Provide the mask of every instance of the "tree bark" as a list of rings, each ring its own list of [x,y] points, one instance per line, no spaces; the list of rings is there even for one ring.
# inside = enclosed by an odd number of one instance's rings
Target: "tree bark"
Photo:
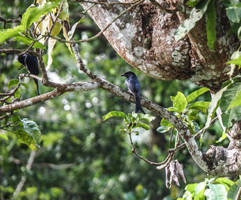
[[[227,34],[230,28],[223,5],[217,2],[217,39],[215,43],[215,51],[211,51],[207,45],[205,22],[204,18],[199,21],[191,32],[183,40],[175,41],[174,34],[180,23],[189,16],[177,9],[181,6],[181,1],[177,0],[172,0],[166,1],[162,0],[158,0],[153,3],[145,1],[136,6],[129,12],[127,12],[119,18],[117,16],[131,5],[123,4],[112,4],[107,6],[106,4],[98,4],[91,8],[92,3],[80,3],[85,10],[89,9],[88,13],[100,28],[102,30],[116,18],[118,18],[104,33],[105,36],[116,52],[132,66],[148,75],[158,79],[172,80],[177,79],[181,80],[190,79],[195,83],[209,88],[215,91],[219,89],[224,81],[229,78],[228,73],[231,69],[226,63],[230,56],[237,48],[239,43],[234,35]],[[131,2],[130,0],[121,0],[120,2],[124,3]]]

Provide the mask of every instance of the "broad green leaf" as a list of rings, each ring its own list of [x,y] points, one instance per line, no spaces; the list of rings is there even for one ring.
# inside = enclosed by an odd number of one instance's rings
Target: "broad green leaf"
[[[161,124],[160,122],[161,126],[173,128],[173,125],[167,120],[163,118],[162,117]]]
[[[40,144],[41,138],[41,133],[39,128],[37,124],[33,121],[26,118],[22,119],[21,121],[23,124],[23,128],[26,133],[31,137],[30,144],[33,144],[35,146],[39,144]]]
[[[226,12],[227,16],[231,22],[235,23],[239,23],[241,19],[241,3],[231,6],[230,5],[227,9],[226,7]]]
[[[5,131],[4,130],[0,130],[0,139],[2,139],[8,141],[8,137]]]
[[[169,121],[163,118],[162,119],[160,124],[161,126],[157,128],[157,131],[160,133],[166,133],[167,132],[174,127]]]
[[[117,111],[112,111],[108,113],[103,117],[104,122],[105,121],[110,118],[114,117],[118,117],[125,118],[126,116],[127,115],[123,112]]]
[[[192,103],[188,108],[188,110],[193,109],[199,110],[200,111],[204,113],[206,113],[209,107],[210,102],[199,101]]]
[[[36,149],[38,147],[41,140],[41,133],[39,129],[37,124],[35,122],[28,119],[27,118],[21,119],[17,113],[16,113],[10,117],[9,120],[9,121],[11,125],[9,128],[7,128],[8,133],[11,134],[15,135],[18,139],[18,141],[27,145],[32,149]]]
[[[214,50],[214,44],[216,40],[216,15],[215,0],[211,0],[211,1],[208,7],[206,14],[206,27],[207,37],[208,45],[209,49]]]
[[[17,36],[16,36],[15,40],[19,42],[23,42],[24,44],[31,45],[32,44],[34,40],[31,39],[26,37],[27,36],[21,36],[23,35],[19,36],[21,35]],[[42,44],[40,42],[36,41],[33,46],[35,48],[46,49],[46,47]]]
[[[228,178],[222,177],[218,178],[215,180],[215,184],[216,183],[224,184],[230,187],[231,186],[235,183],[234,182]]]
[[[236,183],[231,186],[228,192],[228,198],[232,199],[230,200],[236,199],[237,194],[241,186],[241,179],[239,179]]]
[[[0,31],[0,44],[6,40],[15,36],[20,35],[18,34],[24,31],[24,27],[22,25],[18,25],[20,26],[17,26],[13,28]]]
[[[178,92],[176,96],[173,97],[172,95],[171,99],[173,103],[173,108],[174,108],[176,112],[181,113],[183,113],[185,108],[186,108],[187,104],[187,102],[186,98],[183,93],[179,92]]]
[[[203,16],[206,11],[208,6],[210,2],[210,0],[208,0],[200,2],[201,5],[200,5],[199,9],[195,8],[193,8],[188,19],[187,19],[179,26],[174,35],[175,36],[175,40],[177,41],[183,38],[191,29],[195,27],[195,25]]]
[[[224,186],[225,185],[217,184],[209,184],[209,189],[205,191],[205,195],[207,198],[207,200],[227,200],[227,192]]]
[[[150,126],[147,124],[140,122],[139,121],[135,127],[140,127],[145,129],[146,130],[150,130]]]
[[[13,79],[9,81],[8,85],[8,89],[15,87],[16,87],[19,81],[18,79]]]
[[[205,87],[204,87],[202,88],[201,88],[193,92],[187,96],[187,100],[189,104],[191,102],[195,100],[196,100],[196,98],[205,93],[208,91],[209,91],[209,89]]]
[[[156,129],[159,133],[165,133],[167,132],[172,128],[168,127],[163,127],[161,126]]]
[[[222,97],[220,106],[222,110],[223,114],[223,120],[224,126],[229,127],[232,125],[233,121],[236,121],[240,119],[241,111],[241,107],[239,101],[241,98],[241,83],[239,82],[234,82],[233,84],[229,85],[228,89],[225,91]]]
[[[232,64],[236,65],[241,66],[241,53],[238,58],[234,59],[231,60],[226,63],[228,64]]]
[[[195,193],[195,189],[198,184],[196,183],[192,184],[188,184],[185,188],[185,190],[190,192],[190,193],[194,195]]]
[[[52,9],[57,7],[59,3],[59,1],[51,1],[46,3],[42,6],[36,7],[29,7],[25,12],[23,15],[21,22],[21,26],[22,24],[24,28],[25,29],[29,28],[32,24],[32,23],[36,21],[43,15],[51,11]]]
[[[204,193],[206,186],[206,182],[204,181],[205,182],[198,183],[196,187],[195,186],[195,191],[194,200],[204,200],[205,198]]]

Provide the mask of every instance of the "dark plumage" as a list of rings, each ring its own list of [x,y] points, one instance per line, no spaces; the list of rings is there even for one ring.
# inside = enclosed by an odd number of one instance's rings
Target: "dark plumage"
[[[125,76],[126,78],[125,83],[129,91],[134,95],[136,102],[136,113],[141,112],[145,114],[144,110],[142,108],[140,101],[140,85],[136,75],[134,75],[136,74],[130,71],[129,71],[125,73],[120,76]]]
[[[26,66],[29,72],[34,75],[38,75],[39,74],[38,61],[37,57],[32,55],[26,54],[22,54],[18,56],[18,61],[25,66]],[[39,89],[38,80],[34,78],[35,83],[37,88],[37,93],[39,96],[40,92],[39,94]]]

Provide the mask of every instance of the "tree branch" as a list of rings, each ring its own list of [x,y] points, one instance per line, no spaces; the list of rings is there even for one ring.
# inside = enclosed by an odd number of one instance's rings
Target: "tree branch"
[[[20,182],[19,182],[15,191],[13,195],[13,199],[15,200],[16,199],[18,195],[21,191],[26,181],[26,177],[27,178],[25,174],[21,177],[21,178]],[[34,161],[34,159],[36,155],[36,151],[31,151],[31,153],[29,157],[28,162],[26,166],[26,170],[27,172],[31,170],[32,165]]]
[[[194,138],[185,124],[172,113],[170,112],[166,109],[157,104],[156,104],[145,98],[142,98],[141,101],[142,106],[146,107],[148,110],[152,111],[157,114],[166,119],[175,126],[186,145],[190,154],[195,162],[199,165],[200,168],[207,172],[208,172],[208,167],[206,163],[203,159],[202,153],[199,149],[197,144]],[[92,73],[89,69],[84,66],[81,57],[80,57],[78,44],[74,45],[72,43],[72,49],[74,53],[79,69],[81,70],[85,73],[92,79],[100,83],[100,87],[104,89],[117,96],[121,97],[127,101],[129,101],[135,103],[135,101],[134,97],[130,93],[126,92],[117,86],[98,76]]]
[[[61,95],[66,92],[73,91],[86,91],[95,89],[99,87],[99,83],[95,82],[78,82],[80,83],[64,84],[62,88],[58,88],[50,92],[37,96],[30,98],[24,100],[0,107],[0,114],[3,113],[10,112],[14,110],[24,108],[33,105],[37,103],[46,101],[53,98]]]

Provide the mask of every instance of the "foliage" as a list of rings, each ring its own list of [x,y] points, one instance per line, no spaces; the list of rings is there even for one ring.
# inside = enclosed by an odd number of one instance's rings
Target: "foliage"
[[[133,140],[140,154],[155,160],[163,160],[169,148],[173,146],[173,135],[177,134],[173,125],[165,119],[160,119],[156,116],[148,114],[132,113],[134,106],[101,90],[85,93],[73,93],[12,113],[9,118],[1,120],[0,139],[1,145],[0,150],[1,180],[0,195],[2,199],[11,199],[14,191],[23,174],[28,178],[17,199],[124,199],[128,200],[141,199],[176,199],[182,195],[182,188],[186,189],[182,199],[223,199],[227,197],[232,199],[240,185],[240,181],[234,182],[226,178],[208,179],[203,180],[205,176],[193,164],[186,151],[177,152],[176,156],[185,166],[185,172],[188,182],[193,181],[198,183],[183,185],[179,188],[173,186],[169,192],[164,186],[164,177],[163,173],[132,156],[130,146],[127,141],[126,133],[133,134]],[[138,77],[142,86],[143,95],[165,107],[184,121],[193,134],[203,129],[208,137],[202,137],[204,148],[217,141],[222,145],[227,144],[223,137],[228,130],[222,130],[222,123],[228,128],[240,117],[240,77],[226,83],[221,91],[210,99],[207,88],[198,88],[190,82],[168,81],[156,81],[137,72]],[[25,49],[33,43],[32,49],[41,49],[45,52],[47,48],[42,40],[36,41],[31,32],[33,23],[39,23],[39,28],[44,32],[53,25],[51,18],[42,19],[43,15],[49,16],[57,13],[62,1],[37,1],[42,6],[36,7],[26,7],[26,1],[16,1],[14,6],[7,1],[1,1],[0,5],[3,9],[2,14],[7,18],[17,18],[18,14],[22,13],[22,18],[19,24],[13,27],[7,24],[0,32],[0,44],[16,48]],[[117,85],[124,86],[124,82],[119,75],[129,69],[128,65],[110,49],[102,38],[88,43],[81,43],[81,56],[89,69],[106,77],[110,81]],[[60,79],[67,82],[87,80],[87,77],[78,70],[71,54],[69,43],[65,45],[52,38],[48,44],[48,53],[44,55],[44,60],[48,65],[51,78]],[[216,38],[216,23],[215,0],[189,0],[187,5],[192,7],[190,16],[177,30],[175,35],[176,39],[182,39],[196,24],[205,14],[208,46],[213,50]],[[60,36],[63,29],[63,37],[66,41],[73,39],[79,40],[94,33],[78,32],[78,25],[94,27],[92,21],[88,19],[82,9],[68,1],[64,1],[63,9],[60,13],[60,19],[53,28],[51,36]],[[0,70],[0,81],[1,89],[9,91],[20,85],[15,94],[7,100],[22,99],[34,96],[34,88],[31,80],[25,79],[20,83],[18,78],[19,74],[27,70],[17,68],[21,65],[16,61],[16,55],[1,55],[3,64]],[[234,31],[240,34],[240,3],[235,0],[230,0],[225,2],[227,16]],[[25,166],[31,149],[37,150],[37,156],[31,171],[26,171]],[[227,63],[240,66],[240,51],[236,51]],[[210,127],[211,122],[214,118],[219,105],[223,113],[222,118],[223,122],[216,122]],[[40,85],[42,93],[51,90]],[[81,19],[73,13],[81,13],[85,16]],[[157,120],[157,126],[152,124]],[[63,25],[66,20],[67,26]],[[123,123],[119,122],[120,117]]]
[[[182,198],[178,198],[178,200],[187,200],[191,199],[200,200],[218,200],[216,199],[225,200],[231,200],[236,198],[237,192],[240,187],[241,183],[240,178],[238,181],[234,182],[227,178],[223,177],[219,178],[215,179],[216,178],[207,179],[203,182],[191,184],[188,184],[185,188],[185,192]]]

